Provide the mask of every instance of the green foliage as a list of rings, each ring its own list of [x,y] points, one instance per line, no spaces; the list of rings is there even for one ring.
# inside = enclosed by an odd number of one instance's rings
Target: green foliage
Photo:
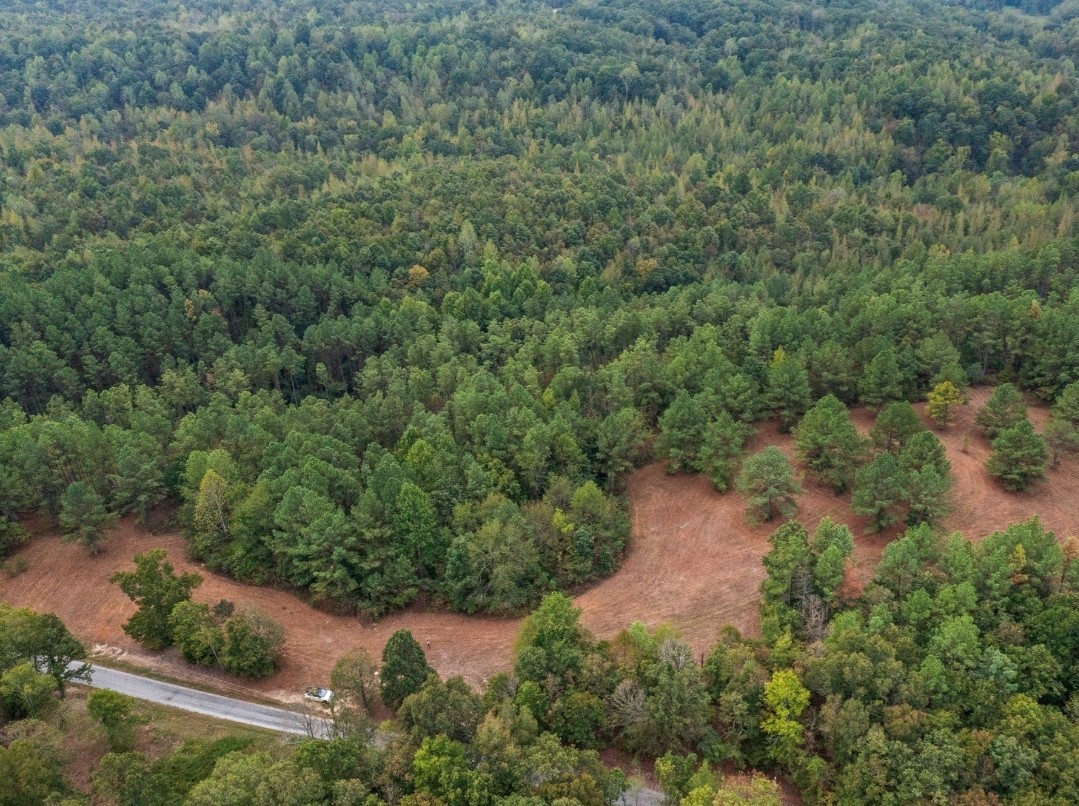
[[[579,622],[581,610],[573,605],[572,599],[561,593],[549,593],[543,600],[538,608],[525,619],[515,642],[515,672],[522,681],[542,682],[552,678],[569,683],[584,668],[585,660],[593,645],[593,638]]]
[[[72,635],[60,619],[53,614],[40,614],[25,608],[12,608],[0,602],[0,673],[24,662],[32,663],[36,671],[52,678],[52,687],[64,697],[66,683],[71,680],[89,680],[92,668],[88,664],[76,662],[86,658],[86,647]]]
[[[382,701],[390,708],[395,709],[399,708],[406,697],[419,691],[432,671],[427,662],[423,650],[408,630],[401,629],[392,634],[383,649],[381,660],[380,689]]]
[[[614,571],[629,536],[627,503],[611,496],[647,455],[654,426],[662,458],[728,487],[743,450],[738,424],[774,415],[786,431],[819,399],[877,406],[929,396],[929,417],[945,425],[967,384],[1005,378],[983,423],[994,439],[1022,425],[1021,392],[1056,402],[1049,442],[1067,451],[1079,416],[1079,262],[1075,228],[1079,173],[1068,144],[1079,127],[1071,9],[1046,3],[838,4],[656,2],[525,4],[260,3],[168,2],[13,3],[0,8],[0,252],[0,554],[21,540],[17,517],[30,512],[94,539],[115,512],[146,518],[157,504],[177,505],[194,557],[247,583],[292,585],[334,609],[377,616],[426,596],[464,611],[521,612],[553,588],[571,589]],[[548,729],[583,746],[596,731],[636,748],[677,749],[762,767],[780,761],[811,803],[1075,803],[1074,652],[1068,629],[1077,571],[1038,527],[1026,525],[972,546],[919,527],[891,544],[860,601],[843,529],[823,524],[812,537],[787,528],[769,552],[761,642],[724,637],[702,679],[674,638],[640,629],[609,650],[586,635],[569,603],[551,606],[518,650],[516,695],[497,694],[469,746],[429,746],[417,777],[410,747],[370,766],[274,758],[234,756],[206,783],[221,752],[186,751],[154,761],[118,753],[102,764],[100,799],[127,803],[294,802],[597,806],[619,795],[594,758],[561,746]],[[933,435],[907,433],[909,408],[882,409],[878,445],[896,458],[906,492],[878,514],[929,525],[942,519],[951,473]],[[37,804],[64,793],[44,743],[5,733],[0,745],[0,800]],[[182,594],[150,601],[129,627],[151,646],[168,642],[172,612],[192,656],[205,657],[217,640],[205,613]],[[779,716],[763,695],[771,676],[791,669],[813,697],[800,716],[804,745],[761,727]],[[689,806],[730,802],[735,783],[686,779]],[[790,469],[773,462],[780,484],[755,503],[769,516],[796,493]],[[838,490],[851,486],[859,460],[809,468]],[[0,630],[5,671],[30,656]]]
[[[280,651],[284,640],[284,633],[281,627],[266,615],[253,608],[246,608],[230,616],[223,624],[223,641],[220,656],[220,664],[224,670],[236,676],[255,678],[268,677],[277,671]]]
[[[0,558],[6,557],[11,551],[19,546],[27,539],[28,535],[24,528],[8,514],[4,513],[0,513]]]
[[[779,417],[781,428],[784,432],[788,431],[810,405],[811,395],[807,371],[798,358],[788,356],[782,347],[777,347],[767,371],[767,385],[765,391],[765,404],[768,411]]]
[[[373,657],[362,647],[356,647],[338,659],[331,672],[330,682],[336,698],[343,699],[350,698],[365,710],[369,712],[377,701],[379,695],[378,666]]]
[[[965,399],[957,386],[950,381],[944,380],[934,386],[928,395],[927,400],[926,413],[940,428],[946,428],[951,425],[954,418],[954,407],[965,404]]]
[[[859,387],[860,397],[863,404],[872,407],[877,407],[888,402],[902,400],[907,382],[901,370],[896,352],[892,347],[888,347],[873,356],[866,368]]]
[[[805,464],[808,471],[821,482],[829,486],[838,494],[847,490],[853,480],[854,472],[861,462],[864,451],[862,441],[853,424],[848,410],[836,397],[829,395],[817,402],[801,421],[795,431],[795,444],[799,460]]]
[[[54,684],[50,677],[39,672],[31,662],[25,662],[6,669],[0,676],[0,708],[7,717],[14,719],[35,718],[41,716],[50,705],[55,688]]]
[[[224,634],[208,605],[187,600],[178,602],[171,611],[168,620],[168,629],[173,642],[178,646],[183,657],[190,662],[202,665],[217,665],[220,661],[224,640]]]
[[[1005,383],[994,388],[993,394],[983,407],[979,410],[976,416],[976,422],[984,431],[987,437],[993,442],[1002,431],[1016,426],[1026,418],[1026,405],[1019,390],[1013,384]]]
[[[134,711],[134,701],[128,696],[104,689],[98,689],[91,692],[87,700],[87,710],[91,717],[103,726],[112,752],[119,753],[130,751],[135,743],[135,727],[142,720]]]
[[[743,446],[752,432],[748,425],[734,420],[727,412],[722,412],[705,427],[697,457],[696,468],[709,476],[716,490],[722,492],[727,491],[731,486],[742,455]]]
[[[925,429],[913,406],[904,400],[888,404],[879,413],[870,432],[870,440],[875,448],[895,453],[913,436]]]
[[[232,753],[220,759],[210,775],[191,789],[185,802],[191,806],[240,806],[244,804],[266,802],[280,804],[306,804],[322,800],[325,786],[312,769],[299,769],[291,760],[276,761],[266,752],[257,752],[252,754]]]
[[[993,450],[985,466],[991,475],[1001,480],[1006,489],[1017,491],[1026,490],[1037,480],[1044,478],[1049,458],[1049,452],[1044,440],[1034,429],[1029,420],[1023,419],[1018,424],[999,430],[992,444]]]
[[[779,515],[790,515],[796,509],[795,496],[801,492],[801,488],[794,476],[794,472],[785,455],[776,446],[770,446],[746,458],[735,484],[738,490],[747,496],[747,515],[754,520],[768,521]]]
[[[763,699],[766,707],[766,716],[761,724],[762,731],[773,738],[775,743],[771,751],[774,758],[781,763],[790,763],[804,743],[804,726],[798,721],[809,704],[810,692],[803,686],[794,670],[780,670],[775,672],[764,687]]]
[[[444,684],[435,672],[431,672],[419,690],[406,696],[397,709],[397,718],[401,727],[417,745],[425,738],[442,735],[463,743],[471,741],[482,717],[482,701],[460,677],[449,678]]]
[[[125,632],[148,648],[159,649],[169,645],[173,640],[169,625],[169,616],[176,605],[190,598],[191,591],[202,582],[201,576],[192,572],[176,575],[171,564],[167,561],[165,550],[153,549],[135,556],[135,570],[117,572],[110,577],[110,582],[118,585],[122,591],[138,605],[138,611],[122,626]]]
[[[85,545],[92,556],[104,551],[104,530],[116,520],[106,511],[104,499],[88,484],[81,481],[74,481],[66,488],[60,499],[60,507],[59,520],[65,539]]]
[[[636,408],[624,407],[604,418],[599,424],[596,437],[598,466],[605,478],[607,490],[618,490],[622,486],[624,475],[638,465],[646,455],[648,440],[648,433],[644,417]]]
[[[857,513],[870,518],[873,531],[879,531],[891,525],[899,519],[896,508],[906,495],[910,482],[899,466],[893,454],[885,451],[876,456],[872,462],[858,470],[855,479],[851,508]]]
[[[34,806],[59,800],[67,791],[62,773],[63,756],[60,750],[60,737],[42,723],[22,722],[23,730],[9,730],[4,743],[0,743],[0,779],[4,784],[0,789],[0,805],[5,806]]]
[[[668,458],[668,472],[694,469],[698,463],[697,456],[702,444],[708,420],[707,414],[696,398],[683,390],[676,397],[670,406],[659,419],[660,437],[657,443],[657,451]]]

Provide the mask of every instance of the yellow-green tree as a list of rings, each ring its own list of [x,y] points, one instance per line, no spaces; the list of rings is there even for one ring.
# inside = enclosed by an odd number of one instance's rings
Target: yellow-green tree
[[[929,417],[941,428],[946,428],[950,426],[954,418],[954,407],[965,404],[965,400],[960,390],[952,381],[945,380],[937,384],[928,394],[926,411]]]

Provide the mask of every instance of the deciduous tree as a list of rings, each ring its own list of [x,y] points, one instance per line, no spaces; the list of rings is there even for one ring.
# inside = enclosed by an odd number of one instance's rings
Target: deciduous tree
[[[122,591],[138,605],[138,611],[122,626],[125,632],[148,648],[159,649],[169,645],[173,641],[169,625],[169,615],[177,604],[190,598],[191,593],[202,581],[202,576],[193,572],[176,575],[164,549],[153,549],[135,556],[135,571],[118,571],[110,577],[110,581],[119,586]]]

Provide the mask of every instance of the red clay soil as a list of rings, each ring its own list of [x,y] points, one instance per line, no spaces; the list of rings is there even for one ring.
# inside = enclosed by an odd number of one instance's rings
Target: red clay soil
[[[335,660],[354,646],[363,646],[377,657],[388,636],[407,627],[424,647],[430,662],[443,676],[460,675],[474,685],[511,665],[512,644],[521,621],[411,609],[372,624],[315,610],[291,592],[246,586],[204,570],[184,558],[184,540],[179,534],[152,534],[124,520],[110,535],[106,553],[96,558],[48,533],[34,539],[20,551],[29,569],[15,578],[0,577],[0,600],[57,613],[77,636],[98,648],[175,676],[258,693],[278,700],[295,701],[305,686],[325,683]],[[760,561],[775,523],[754,527],[745,522],[743,498],[736,493],[716,494],[706,477],[666,473],[660,463],[637,470],[628,483],[633,515],[633,542],[620,572],[576,597],[585,623],[598,637],[609,638],[636,619],[650,626],[667,620],[679,629],[698,655],[706,651],[720,627],[728,623],[752,634],[757,628],[757,591],[764,572]],[[198,570],[205,578],[194,598],[210,603],[226,598],[239,605],[255,605],[283,625],[287,635],[281,671],[271,679],[239,686],[221,675],[196,670],[179,660],[175,652],[145,653],[120,630],[134,607],[107,578],[117,569],[130,567],[134,554],[156,547],[165,548],[178,570]],[[960,411],[954,426],[941,434],[956,478],[952,513],[944,525],[975,539],[1036,514],[1059,538],[1079,532],[1079,462],[1071,458],[1050,472],[1049,480],[1027,494],[1007,494],[983,469],[990,446],[974,431],[973,413],[990,391],[974,390],[971,405]],[[825,515],[850,526],[856,535],[856,576],[864,582],[887,542],[898,531],[872,536],[865,533],[866,521],[849,511],[849,496],[839,497],[807,480],[805,493],[799,497],[797,517],[812,528]],[[792,438],[766,425],[749,445],[752,451],[773,443],[793,457]],[[854,417],[863,432],[872,424],[872,414],[859,410]],[[1041,426],[1045,412],[1032,410],[1032,418]]]

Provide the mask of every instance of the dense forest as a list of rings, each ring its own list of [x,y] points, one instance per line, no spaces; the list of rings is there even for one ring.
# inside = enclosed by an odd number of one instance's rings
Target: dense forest
[[[0,534],[9,546],[20,539],[19,514],[41,511],[96,550],[111,518],[174,502],[197,559],[246,581],[296,586],[327,605],[377,615],[426,595],[463,611],[520,612],[548,590],[579,585],[616,569],[629,533],[621,478],[653,450],[727,483],[742,444],[731,426],[778,414],[790,425],[819,397],[876,405],[921,397],[935,384],[1007,379],[1048,400],[1079,378],[1079,305],[1073,191],[1079,187],[1073,14],[1065,4],[1044,15],[924,3],[799,5],[744,3],[423,4],[403,9],[375,3],[13,3],[3,9],[0,53]],[[695,450],[716,421],[708,451]]]
[[[374,617],[420,600],[466,612],[523,613],[543,602],[523,636],[514,675],[480,695],[436,678],[401,700],[407,753],[302,748],[287,762],[259,755],[217,766],[230,782],[282,774],[311,802],[484,806],[504,798],[596,806],[618,795],[593,756],[557,744],[662,755],[666,794],[691,806],[725,802],[716,764],[774,766],[787,772],[813,803],[1069,804],[1079,800],[1075,555],[1031,522],[974,545],[934,533],[951,478],[940,446],[907,403],[929,397],[930,415],[942,428],[970,384],[999,384],[979,423],[994,443],[989,470],[1010,490],[1036,483],[1052,453],[1079,448],[1079,75],[1079,4],[1044,2],[629,0],[386,2],[227,0],[8,0],[0,11],[0,558],[27,538],[23,523],[34,512],[98,553],[117,517],[177,518],[194,559],[245,582],[295,588],[320,606]],[[852,538],[844,527],[779,525],[766,563],[761,640],[725,632],[701,668],[676,635],[635,626],[609,645],[588,637],[561,594],[615,571],[630,539],[625,475],[653,457],[748,493],[762,521],[781,515],[798,485],[781,455],[742,455],[753,424],[772,417],[792,431],[810,478],[843,494],[878,528],[907,522],[861,598],[840,590]],[[122,788],[166,762],[124,756],[108,792],[116,802],[151,802]],[[182,793],[161,783],[160,802],[223,802],[213,784],[188,778]],[[1055,404],[1047,445],[1025,417],[1025,399]],[[849,424],[852,404],[880,411],[870,448]],[[0,657],[15,686],[34,684],[26,650]],[[0,764],[14,764],[31,739],[0,742]],[[564,766],[546,777],[532,768],[551,754]],[[206,612],[188,612],[188,623],[226,630],[216,624]],[[434,717],[458,708],[452,730]]]

